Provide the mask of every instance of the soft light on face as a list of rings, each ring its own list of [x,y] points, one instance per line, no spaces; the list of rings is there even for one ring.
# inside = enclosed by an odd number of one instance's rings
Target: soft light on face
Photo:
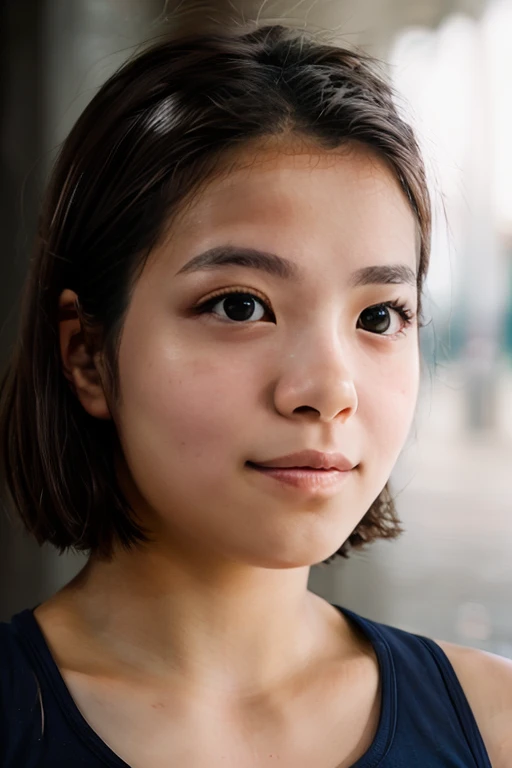
[[[347,538],[386,483],[407,436],[415,408],[419,374],[415,284],[417,242],[414,215],[387,165],[363,149],[332,152],[314,149],[280,152],[267,143],[256,152],[240,151],[238,167],[207,185],[172,227],[171,237],[156,250],[136,285],[122,335],[119,362],[121,401],[117,419],[129,477],[127,492],[145,523],[178,549],[185,540],[229,560],[270,567],[295,567],[314,564],[330,556]],[[263,462],[304,449],[342,452],[357,467],[332,494],[300,491],[254,471],[246,462]],[[191,260],[213,249],[217,259],[245,261],[192,268]],[[274,255],[290,264],[277,270]],[[245,299],[226,295],[237,291],[252,295]],[[256,266],[263,260],[271,272]]]

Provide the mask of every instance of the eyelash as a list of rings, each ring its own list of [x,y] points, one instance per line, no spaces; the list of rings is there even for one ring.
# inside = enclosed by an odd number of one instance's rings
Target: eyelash
[[[403,326],[399,332],[388,337],[390,338],[394,338],[404,332],[413,322],[416,314],[410,309],[406,303],[400,300],[391,300],[389,301],[369,306],[367,309],[378,307],[386,307],[395,310],[402,320],[403,322]],[[382,334],[374,334],[377,335],[384,335]]]
[[[264,307],[269,314],[275,319],[275,317],[267,301],[260,295],[241,288],[221,290],[194,308],[194,313],[199,315],[211,313],[212,308],[218,303],[220,299],[237,295],[242,295],[257,299]],[[405,303],[400,300],[391,300],[366,307],[364,310],[382,307],[386,307],[393,310],[399,315],[403,322],[403,326],[397,333],[390,335],[373,333],[373,335],[386,337],[392,339],[404,333],[405,329],[411,325],[416,314]],[[251,324],[240,322],[239,325]]]

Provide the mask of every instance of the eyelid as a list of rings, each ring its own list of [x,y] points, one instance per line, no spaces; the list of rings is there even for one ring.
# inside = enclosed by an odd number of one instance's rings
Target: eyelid
[[[271,304],[266,296],[256,289],[250,288],[246,286],[235,286],[237,285],[228,288],[218,289],[200,300],[192,309],[197,309],[217,298],[221,298],[234,293],[243,294],[248,294],[253,295],[264,303],[268,309],[271,309]]]
[[[400,299],[391,300],[380,302],[369,306],[368,309],[375,307],[384,306],[389,308],[393,310],[401,316],[406,316],[408,320],[413,320],[416,316],[417,312],[413,309],[408,301]]]

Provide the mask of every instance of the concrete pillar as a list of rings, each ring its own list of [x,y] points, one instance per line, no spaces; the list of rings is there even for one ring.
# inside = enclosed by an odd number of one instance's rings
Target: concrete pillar
[[[2,236],[2,249],[0,259],[0,367],[4,369],[17,325],[17,301],[28,260],[28,256],[34,236],[39,194],[41,186],[40,158],[42,150],[40,133],[41,111],[41,49],[39,33],[41,18],[41,3],[34,2],[0,3],[0,152],[0,174],[1,184],[0,229]],[[5,493],[1,492],[0,514],[0,621],[7,618],[18,608],[40,598],[38,588],[43,576],[43,556],[36,543],[23,534],[20,523],[8,516],[5,506]]]

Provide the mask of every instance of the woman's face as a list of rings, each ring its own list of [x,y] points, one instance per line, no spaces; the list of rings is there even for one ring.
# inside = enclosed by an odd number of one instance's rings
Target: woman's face
[[[155,250],[136,285],[123,330],[119,356],[120,404],[116,419],[124,452],[123,486],[145,523],[173,547],[194,546],[228,560],[269,567],[305,567],[329,557],[345,541],[385,485],[409,431],[417,397],[419,362],[416,314],[417,233],[413,214],[390,169],[365,149],[330,151],[301,147],[281,151],[269,142],[232,157],[236,165],[203,188],[173,225],[170,237]],[[331,484],[298,488],[250,466],[304,450],[343,453],[352,468]],[[193,260],[205,253],[202,266]],[[251,296],[229,296],[237,291]]]

